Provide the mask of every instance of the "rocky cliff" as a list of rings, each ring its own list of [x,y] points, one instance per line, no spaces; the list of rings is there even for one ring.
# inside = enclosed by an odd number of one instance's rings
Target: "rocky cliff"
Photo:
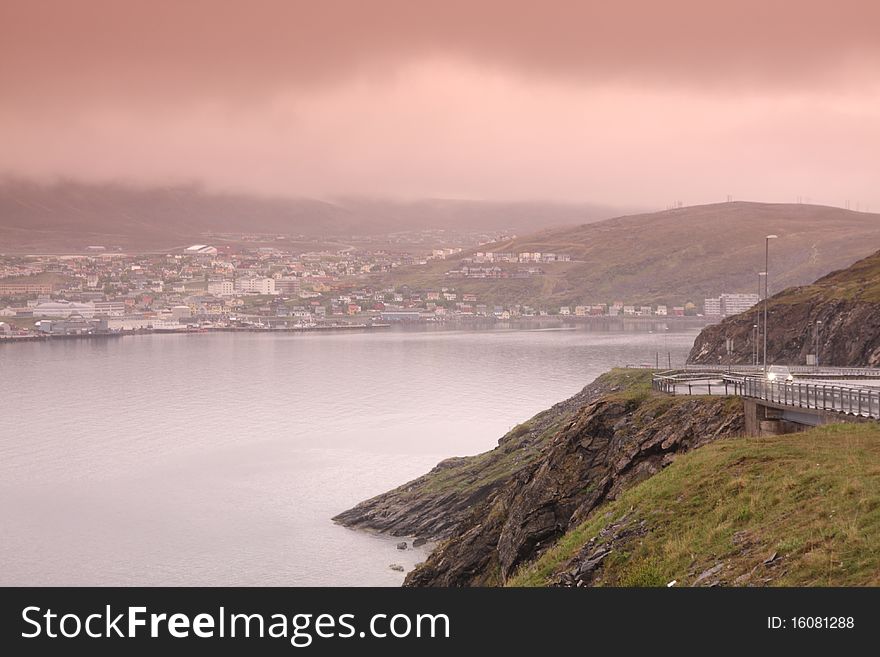
[[[609,374],[601,377],[570,398],[559,403],[517,426],[499,440],[497,448],[479,455],[446,459],[426,474],[393,490],[370,499],[336,516],[333,520],[345,526],[432,541],[447,538],[466,515],[508,482],[509,478],[536,461],[540,457],[547,442],[558,428],[572,417],[575,412],[604,395],[621,389],[627,382],[619,375]]]
[[[845,269],[831,273],[808,286],[790,288],[768,299],[767,363],[806,365],[806,356],[816,351],[816,332],[818,326],[818,350],[820,364],[838,366],[880,366],[880,251]],[[759,307],[726,319],[703,330],[697,338],[689,356],[689,362],[700,364],[727,364],[726,339],[732,337],[734,348],[729,360],[734,364],[752,363],[755,344],[753,327],[763,309]],[[759,337],[759,351],[764,346]]]
[[[407,576],[405,586],[462,586],[503,584],[520,565],[535,558],[570,528],[580,523],[602,502],[615,498],[620,492],[658,472],[674,460],[677,455],[723,437],[742,434],[744,424],[741,403],[735,399],[668,397],[650,391],[650,372],[641,370],[616,370],[600,378],[580,394],[531,420],[502,439],[496,449],[483,455],[443,462],[429,474],[396,490],[363,503],[335,518],[342,524],[397,533],[445,539],[424,562]]]

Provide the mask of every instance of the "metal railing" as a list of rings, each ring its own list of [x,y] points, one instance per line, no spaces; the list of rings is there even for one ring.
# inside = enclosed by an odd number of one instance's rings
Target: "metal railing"
[[[862,388],[858,387],[804,382],[772,381],[756,378],[743,378],[742,383],[742,396],[763,400],[786,406],[837,412],[880,420],[880,389]]]
[[[652,380],[652,386],[654,390],[673,395],[679,394],[696,395],[743,395],[743,381],[728,377],[708,377],[704,375],[692,374],[656,374]]]
[[[880,367],[834,367],[798,365],[786,366],[792,373],[817,377],[825,376],[829,378],[842,377],[865,378],[880,378]],[[755,373],[763,371],[761,365],[707,365],[685,364],[683,370],[694,372],[744,372]]]
[[[652,386],[654,390],[673,395],[681,394],[694,395],[734,395],[757,399],[788,407],[836,412],[880,420],[880,388],[866,388],[855,386],[837,385],[820,382],[792,381],[769,381],[762,377],[725,375],[721,377],[713,376],[714,368],[706,368],[702,374],[696,371],[684,372],[669,371],[655,374],[652,379]]]

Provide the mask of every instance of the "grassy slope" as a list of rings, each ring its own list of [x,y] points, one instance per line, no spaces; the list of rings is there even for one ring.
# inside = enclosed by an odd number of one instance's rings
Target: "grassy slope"
[[[691,207],[649,214],[627,216],[591,224],[543,231],[479,248],[494,251],[567,253],[580,262],[542,264],[546,276],[493,281],[445,277],[445,272],[461,266],[457,258],[436,262],[423,267],[406,267],[384,277],[386,282],[422,289],[436,289],[443,285],[480,295],[481,302],[519,301],[546,308],[566,304],[623,301],[634,303],[682,303],[689,300],[700,304],[704,298],[724,292],[755,292],[757,285],[756,273],[764,268],[764,236],[770,231],[780,236],[772,245],[772,284],[775,289],[812,282],[830,270],[842,268],[880,248],[880,216],[820,206],[792,204],[732,203]]]
[[[541,456],[546,442],[554,436],[562,424],[570,420],[570,412],[556,413],[552,407],[513,428],[500,439],[498,447],[486,452],[472,456],[454,458],[455,467],[436,469],[425,476],[424,490],[435,493],[445,493],[470,494],[483,486],[507,479],[518,470]],[[625,398],[644,397],[650,394],[652,370],[614,368],[596,379],[590,387],[615,390],[612,394]],[[540,431],[535,440],[523,442],[522,438],[535,429]],[[687,399],[664,396],[664,400]]]
[[[688,586],[704,571],[723,562],[722,581],[728,584],[816,585],[842,586],[880,585],[880,426],[872,423],[833,425],[802,433],[762,439],[745,438],[715,442],[678,458],[669,468],[622,494],[619,499],[599,508],[586,522],[563,537],[557,544],[508,583],[523,586],[544,586],[561,567],[608,524],[625,516],[635,521],[646,520],[647,534],[631,543],[626,550],[613,552],[604,562],[597,585],[663,585],[673,580]],[[779,556],[768,565],[763,562],[776,552]]]
[[[793,304],[806,302],[819,303],[836,300],[875,303],[880,303],[880,251],[844,269],[833,272],[819,279],[813,284],[785,290],[770,301],[775,304]]]

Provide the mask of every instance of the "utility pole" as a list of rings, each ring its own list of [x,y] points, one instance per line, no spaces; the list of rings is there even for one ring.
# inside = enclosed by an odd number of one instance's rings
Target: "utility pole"
[[[768,317],[769,272],[769,243],[771,239],[775,239],[779,236],[773,234],[765,236],[765,283],[764,306],[763,361],[763,370],[766,375],[767,369],[767,337],[769,332]]]
[[[817,372],[819,369],[819,335],[822,323],[822,320],[816,320],[815,325],[815,365]]]

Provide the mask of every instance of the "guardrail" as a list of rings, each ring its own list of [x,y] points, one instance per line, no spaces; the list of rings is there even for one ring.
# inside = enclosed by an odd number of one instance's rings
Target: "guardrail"
[[[654,390],[673,395],[679,394],[698,395],[704,394],[713,395],[743,395],[742,381],[727,377],[709,377],[697,374],[689,375],[661,375],[652,377],[652,386]]]
[[[786,382],[770,381],[754,378],[745,378],[742,382],[742,396],[758,399],[786,406],[836,412],[876,419],[880,419],[880,390],[866,388],[799,382]]]
[[[785,366],[794,374],[815,376],[867,378],[880,378],[880,367],[819,367],[803,365]],[[683,366],[683,371],[710,372],[751,372],[755,373],[764,371],[761,366],[749,365],[707,365],[687,364]]]
[[[880,419],[880,388],[870,388],[798,381],[769,381],[762,377],[725,375],[721,377],[711,376],[716,370],[707,369],[702,375],[697,372],[666,372],[655,374],[652,380],[652,389],[672,395],[681,394],[737,395],[790,407],[843,413],[866,418]]]

